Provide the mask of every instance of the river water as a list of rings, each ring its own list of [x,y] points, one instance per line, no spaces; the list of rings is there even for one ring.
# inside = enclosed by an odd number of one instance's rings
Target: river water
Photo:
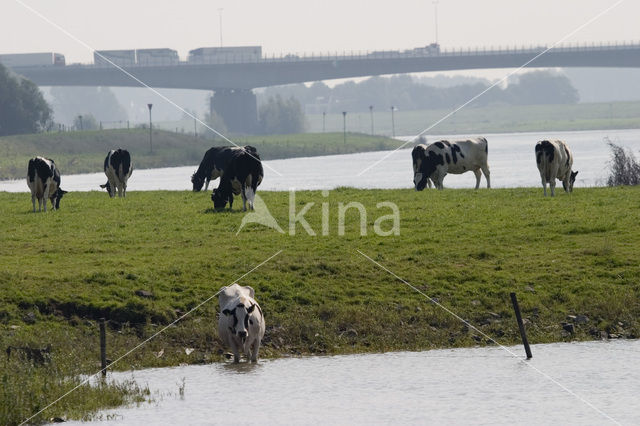
[[[510,347],[517,357],[498,347],[340,356],[289,358],[259,361],[258,365],[225,363],[136,371],[111,375],[116,380],[135,379],[140,385],[148,384],[156,402],[102,412],[101,425],[178,424],[183,425],[226,424],[281,424],[300,425],[321,424],[350,425],[391,424],[480,424],[573,425],[640,424],[640,362],[640,340],[532,345],[533,359],[525,361],[522,347]],[[184,395],[180,396],[179,387],[184,385]]]
[[[636,155],[640,149],[640,130],[599,130],[595,131],[537,133],[485,134],[489,144],[489,160],[492,187],[527,187],[540,186],[540,180],[534,157],[534,148],[536,141],[544,139],[562,139],[568,143],[574,153],[574,169],[579,171],[575,187],[603,186],[606,181],[610,151],[605,142],[605,137],[617,144],[631,149]],[[299,190],[312,189],[333,189],[340,186],[347,186],[359,188],[412,188],[413,174],[409,147],[395,152],[385,151],[265,161],[265,177],[259,189],[280,191],[294,188]],[[198,166],[192,166],[155,169],[135,170],[129,181],[129,191],[144,190],[191,190],[190,176]],[[62,187],[69,191],[81,191],[100,190],[98,186],[106,181],[104,173],[65,175],[62,169]],[[471,172],[460,175],[448,175],[444,181],[445,187],[460,188],[472,188],[475,184],[475,177]],[[0,181],[0,191],[27,192],[25,164],[25,179],[10,181]],[[445,138],[455,139],[456,136],[427,136],[428,143]],[[216,180],[210,188],[218,185]],[[483,178],[481,185],[486,186]]]

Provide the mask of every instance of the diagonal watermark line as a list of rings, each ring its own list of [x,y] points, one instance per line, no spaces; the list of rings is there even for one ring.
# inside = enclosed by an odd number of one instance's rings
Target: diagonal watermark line
[[[52,20],[21,0],[14,0],[14,1],[46,22],[73,40],[91,51],[142,86],[148,89],[165,101],[213,132],[226,141],[237,147],[241,147],[233,141],[179,105],[172,100],[144,82],[131,73],[109,59],[96,50],[88,44],[71,33]],[[268,164],[264,163],[264,166],[268,168],[280,177],[284,176]],[[259,162],[259,159],[254,157],[250,152],[247,153]]]
[[[215,293],[175,320],[158,331],[154,334],[137,345],[119,357],[110,364],[111,366],[117,363],[149,342],[205,304],[218,295],[226,286]],[[31,416],[23,421],[21,425],[25,424],[35,417],[72,393],[102,372],[105,369],[100,369],[99,371],[85,378],[82,382]],[[280,254],[283,250],[281,249],[259,264],[254,267],[246,273],[235,279],[227,285],[230,285],[241,280]]]
[[[619,0],[602,11],[566,35],[555,42],[549,47],[526,62],[516,69],[510,72],[487,88],[450,112],[414,136],[392,151],[389,152],[380,159],[375,162],[358,173],[356,176],[361,176],[369,170],[385,160],[399,150],[412,143],[421,136],[435,127],[482,96],[489,91],[504,82],[513,75],[519,72],[533,62],[550,51],[558,45],[562,43],[612,10],[617,7],[626,0]]]
[[[420,294],[457,319],[464,323],[467,327],[471,328],[485,337],[507,352],[522,363],[523,359],[508,348],[497,341],[496,340],[465,320],[454,312],[426,294],[393,272],[358,249],[355,249],[358,253],[371,262],[397,279],[416,292]],[[536,372],[552,382],[558,386],[563,390],[577,399],[607,419],[616,424],[622,424],[584,398],[577,394],[555,379],[529,362],[524,363]]]

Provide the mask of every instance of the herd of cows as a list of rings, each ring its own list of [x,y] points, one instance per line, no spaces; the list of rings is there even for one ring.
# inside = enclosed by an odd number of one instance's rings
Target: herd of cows
[[[257,188],[263,179],[263,169],[259,155],[253,146],[239,147],[213,147],[206,152],[197,170],[191,177],[193,191],[208,190],[210,181],[220,178],[219,186],[212,191],[211,198],[216,209],[223,209],[227,203],[232,207],[234,195],[242,195],[244,211],[248,202],[252,210]],[[459,174],[471,171],[476,175],[476,190],[479,186],[482,173],[490,189],[490,173],[488,165],[488,144],[485,138],[480,137],[473,139],[454,141],[441,140],[428,145],[420,144],[415,146],[412,152],[415,190],[421,191],[427,186],[443,190],[443,179],[448,173]],[[232,350],[235,362],[239,362],[241,353],[248,359],[256,363],[261,342],[265,332],[265,324],[263,312],[254,298],[254,291],[251,287],[235,284],[220,289],[219,296],[220,313],[217,331],[224,344]],[[544,140],[535,144],[535,155],[545,197],[549,183],[551,196],[555,195],[556,179],[562,181],[565,192],[571,192],[577,173],[572,170],[573,156],[565,142]],[[31,194],[34,213],[37,198],[40,212],[43,203],[45,213],[49,199],[54,210],[59,208],[60,200],[67,191],[61,189],[60,174],[53,160],[42,157],[35,157],[29,161],[27,179]],[[126,149],[110,150],[104,162],[104,172],[108,181],[102,186],[113,198],[117,190],[118,197],[125,197],[128,180],[133,170],[130,154]]]
[[[251,146],[211,147],[205,154],[197,170],[191,177],[193,191],[208,190],[210,181],[220,178],[219,186],[212,191],[211,198],[216,210],[225,208],[228,202],[231,209],[234,195],[241,195],[245,212],[247,202],[252,210],[256,192],[264,176],[262,164],[256,149]],[[442,190],[444,177],[448,174],[461,174],[471,170],[476,176],[475,189],[479,188],[482,174],[490,188],[490,172],[488,164],[488,144],[485,137],[454,141],[441,140],[427,145],[418,143],[412,151],[415,190],[421,191],[428,186]],[[556,180],[560,180],[566,192],[571,192],[578,172],[572,170],[573,156],[566,142],[542,140],[535,145],[535,155],[545,197],[549,184],[551,196],[555,195]],[[68,192],[61,189],[60,173],[53,160],[42,157],[36,157],[28,161],[27,183],[30,189],[34,213],[36,200],[38,201],[38,211],[47,210],[47,200],[50,200],[53,209],[59,209],[61,197]],[[130,154],[124,149],[110,150],[104,162],[104,171],[108,181],[99,187],[106,189],[112,198],[117,190],[119,198],[126,196],[127,182],[133,170]]]

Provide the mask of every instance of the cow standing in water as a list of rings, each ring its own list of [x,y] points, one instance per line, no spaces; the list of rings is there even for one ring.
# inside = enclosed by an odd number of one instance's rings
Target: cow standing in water
[[[231,348],[234,355],[234,362],[238,363],[240,359],[240,353],[244,353],[246,357],[253,362],[257,362],[261,342],[265,332],[265,323],[262,311],[255,299],[255,293],[253,288],[249,286],[241,286],[237,284],[222,288],[219,295],[219,301],[220,311],[218,325],[218,334],[225,345]]]
[[[126,197],[126,193],[127,183],[132,173],[133,169],[129,152],[127,150],[118,148],[120,149],[109,151],[104,162],[104,171],[108,180],[106,184],[100,186],[108,191],[110,197],[114,197],[117,188],[119,198],[120,197]]]
[[[243,202],[243,210],[246,211],[246,203],[248,200],[250,209],[253,210],[253,204],[257,188],[260,184],[263,178],[263,169],[259,155],[251,146],[252,150],[246,149],[234,150],[232,156],[222,174],[218,188],[214,189],[211,196],[215,209],[219,210],[224,208],[228,202],[232,209],[233,195],[241,195]]]
[[[234,146],[227,146],[223,147],[213,147],[207,150],[198,168],[191,178],[194,193],[200,191],[204,185],[207,192],[210,181],[216,179],[221,176],[235,152],[243,150],[256,153],[256,149],[251,146],[240,147]]]
[[[545,140],[537,143],[535,147],[536,162],[540,175],[543,188],[544,196],[548,195],[546,187],[548,182],[551,192],[551,196],[555,196],[556,179],[562,181],[564,190],[568,193],[572,192],[573,186],[578,172],[572,172],[573,159],[573,155],[565,142],[559,140],[551,141]]]
[[[60,188],[61,181],[60,174],[53,160],[42,157],[36,157],[29,160],[28,166],[27,181],[28,187],[30,188],[33,208],[33,212],[35,212],[35,201],[38,200],[38,211],[41,211],[42,205],[44,205],[44,211],[47,212],[47,199],[51,200],[52,208],[55,210],[59,209],[59,204],[61,199],[67,192]]]
[[[487,160],[488,154],[488,142],[483,136],[477,138],[452,142],[444,140],[427,145],[421,144],[416,146],[412,152],[415,189],[419,191],[424,189],[431,179],[437,189],[443,189],[443,180],[447,173],[460,174],[471,171],[476,175],[476,188],[478,190],[482,171],[487,182],[487,188],[490,188],[490,173]]]

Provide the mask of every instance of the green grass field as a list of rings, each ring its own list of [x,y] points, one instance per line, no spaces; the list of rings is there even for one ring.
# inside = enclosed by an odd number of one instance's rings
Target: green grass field
[[[244,215],[240,210],[214,212],[208,193],[155,191],[129,193],[126,199],[111,199],[99,192],[67,194],[59,211],[33,214],[28,194],[0,193],[0,259],[0,346],[51,347],[51,362],[40,367],[21,357],[1,357],[0,424],[16,424],[69,389],[69,375],[97,372],[99,356],[97,319],[108,318],[108,356],[113,360],[209,298],[206,304],[112,367],[122,369],[220,361],[224,352],[216,333],[217,292],[281,250],[279,254],[238,282],[254,287],[268,325],[261,356],[272,357],[293,354],[327,354],[411,350],[492,344],[482,334],[467,326],[361,255],[361,251],[502,344],[517,343],[519,336],[508,293],[517,292],[531,343],[592,339],[603,336],[640,337],[640,187],[578,189],[571,195],[543,198],[541,188],[424,191],[335,189],[326,197],[318,191],[296,192],[295,213],[313,201],[305,218],[317,236],[310,236],[298,222],[293,236],[289,231],[289,194],[285,192],[258,192],[285,233],[251,223],[236,235]],[[122,388],[109,387],[113,398],[101,399],[98,392],[74,392],[64,404],[57,404],[37,418],[37,422],[55,416],[83,417],[97,408],[145,397],[145,391],[131,384]],[[389,231],[391,208],[376,206],[385,200],[399,207],[400,235],[377,236],[374,223]],[[340,203],[361,202],[367,213],[363,234],[357,209],[347,210],[344,236],[338,233]],[[573,335],[562,329],[568,315],[585,315],[589,320],[576,325]]]

